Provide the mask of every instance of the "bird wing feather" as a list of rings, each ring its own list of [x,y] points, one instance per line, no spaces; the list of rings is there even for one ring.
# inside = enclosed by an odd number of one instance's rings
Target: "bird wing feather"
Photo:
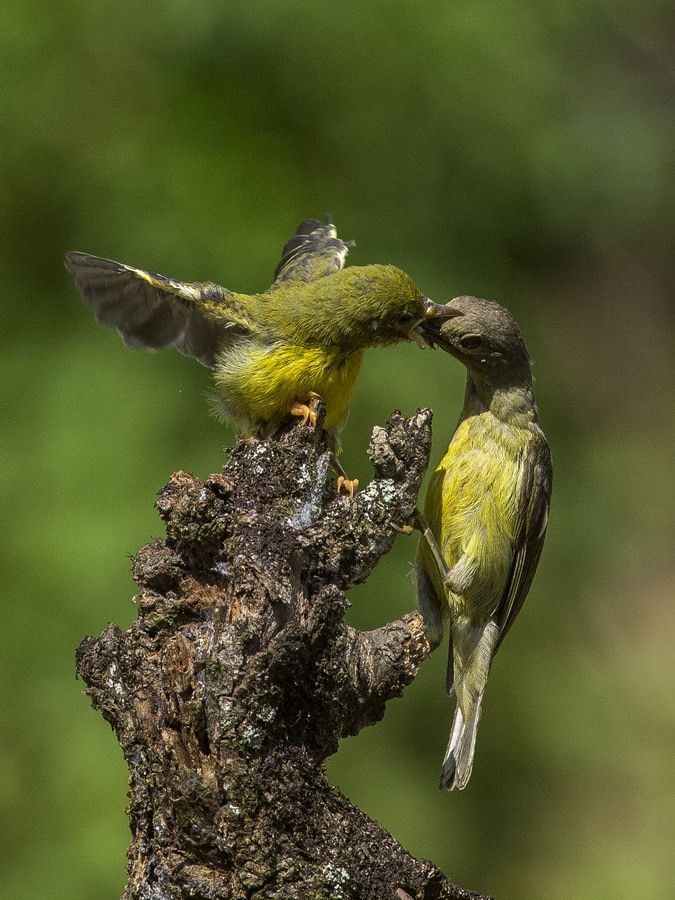
[[[514,541],[514,551],[507,586],[493,618],[501,631],[495,647],[496,651],[519,613],[532,582],[543,546],[547,526],[552,480],[552,466],[549,446],[542,432],[537,428],[535,438],[529,442],[524,455],[519,497],[518,524]]]
[[[354,241],[342,241],[337,235],[337,230],[329,217],[325,223],[313,218],[304,221],[299,225],[295,233],[284,246],[281,259],[275,270],[272,289],[285,282],[292,281],[309,282],[342,270],[349,249],[354,246]]]
[[[66,255],[66,267],[73,276],[80,293],[93,310],[98,321],[116,328],[127,345],[135,349],[156,349],[175,346],[184,354],[195,358],[205,366],[213,367],[219,351],[246,330],[244,320],[234,314],[228,301],[232,293],[211,282],[188,283],[74,250]]]

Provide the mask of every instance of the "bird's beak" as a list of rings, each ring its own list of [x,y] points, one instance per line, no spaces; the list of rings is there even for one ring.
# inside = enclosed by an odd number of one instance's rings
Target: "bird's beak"
[[[438,337],[441,324],[448,319],[463,315],[461,311],[447,305],[437,303],[425,297],[424,306],[424,319],[416,324],[409,334],[409,338],[414,341],[422,348],[433,347]]]
[[[454,308],[448,305],[437,303],[428,298],[425,298],[424,305],[424,309],[425,319],[436,318],[444,320],[446,319],[463,315],[461,311]]]

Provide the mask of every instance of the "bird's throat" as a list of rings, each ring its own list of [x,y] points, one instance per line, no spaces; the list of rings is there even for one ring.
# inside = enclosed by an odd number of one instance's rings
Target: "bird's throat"
[[[490,380],[468,371],[463,415],[479,414],[485,412],[489,412],[501,421],[516,426],[524,426],[530,423],[537,423],[538,415],[531,381],[513,384],[508,381],[495,383]]]

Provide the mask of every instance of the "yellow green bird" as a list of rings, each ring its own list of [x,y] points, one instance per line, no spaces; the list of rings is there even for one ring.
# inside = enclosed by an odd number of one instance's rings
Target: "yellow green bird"
[[[189,283],[77,251],[66,255],[66,266],[100,323],[116,327],[126,344],[135,349],[155,349],[173,346],[213,369],[216,392],[213,403],[216,413],[244,435],[268,435],[289,412],[315,422],[315,415],[307,404],[318,394],[326,408],[324,425],[333,451],[340,452],[340,437],[365,348],[411,339],[424,346],[418,327],[425,319],[446,314],[446,308],[427,299],[403,270],[391,265],[370,265],[342,269],[351,243],[340,240],[331,221],[305,220],[285,246],[271,288],[260,294],[237,293],[210,282]]]
[[[471,774],[481,706],[493,657],[522,606],[537,567],[547,527],[552,474],[550,449],[538,422],[528,351],[514,316],[497,303],[464,295],[449,302],[455,316],[424,325],[425,337],[457,358],[468,369],[464,404],[455,433],[429,484],[417,558],[418,600],[432,647],[441,643],[445,620],[450,622],[447,691],[456,695],[456,708],[440,781],[442,789],[464,789]]]

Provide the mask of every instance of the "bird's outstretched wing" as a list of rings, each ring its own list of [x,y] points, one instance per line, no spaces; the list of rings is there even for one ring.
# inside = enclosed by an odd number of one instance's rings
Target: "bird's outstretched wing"
[[[156,349],[175,346],[184,354],[195,358],[206,366],[213,367],[218,352],[241,331],[242,323],[230,314],[232,294],[218,285],[211,283],[185,283],[110,260],[75,251],[66,255],[66,267],[73,276],[78,290],[93,310],[99,322],[116,328],[127,345],[135,349]]]
[[[273,288],[281,283],[293,280],[308,282],[334,273],[342,269],[349,249],[354,246],[354,241],[343,241],[338,238],[336,229],[329,217],[325,224],[316,219],[307,219],[299,225],[294,236],[284,246],[281,259],[275,270]]]
[[[514,542],[514,553],[506,589],[499,605],[493,617],[500,630],[500,636],[495,647],[496,651],[519,613],[532,582],[542,549],[547,528],[552,479],[552,469],[550,451],[543,433],[538,431],[535,439],[530,442],[524,456],[520,492],[518,527]]]

